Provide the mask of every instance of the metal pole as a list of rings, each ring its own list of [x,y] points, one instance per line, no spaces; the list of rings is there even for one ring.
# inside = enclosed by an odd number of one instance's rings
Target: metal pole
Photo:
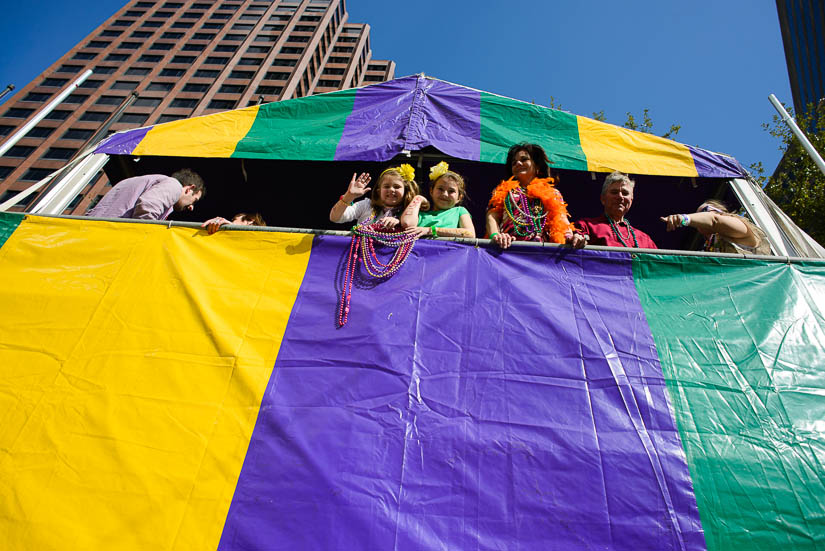
[[[0,93],[0,99],[1,99],[10,92],[14,90],[15,88],[14,84],[10,84],[1,92]]]
[[[16,132],[4,143],[0,147],[0,157],[4,154],[32,128],[44,118],[82,83],[92,74],[92,70],[90,69],[85,72],[66,88],[61,93],[45,106],[28,122]]]
[[[774,94],[770,94],[769,99],[784,121],[799,140],[805,150],[823,174],[825,174],[825,162],[821,156],[816,150],[808,139],[788,113],[779,101]]]

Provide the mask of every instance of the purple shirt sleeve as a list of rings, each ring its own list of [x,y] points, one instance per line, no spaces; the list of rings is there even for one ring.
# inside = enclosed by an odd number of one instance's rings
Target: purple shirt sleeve
[[[138,198],[130,218],[136,219],[163,220],[170,214],[175,204],[180,197],[183,189],[180,183],[176,180],[172,178],[165,178],[154,183],[147,188]]]

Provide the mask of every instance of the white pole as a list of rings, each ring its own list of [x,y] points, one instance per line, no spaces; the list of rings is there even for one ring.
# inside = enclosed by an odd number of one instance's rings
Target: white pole
[[[825,174],[825,162],[806,136],[791,117],[779,101],[774,94],[770,94],[769,99],[784,121],[799,140],[801,144],[823,174]]]
[[[86,71],[56,97],[39,111],[34,117],[16,132],[4,143],[0,147],[0,156],[4,155],[10,148],[14,145],[32,128],[44,118],[59,104],[90,76],[94,72],[90,69]]]

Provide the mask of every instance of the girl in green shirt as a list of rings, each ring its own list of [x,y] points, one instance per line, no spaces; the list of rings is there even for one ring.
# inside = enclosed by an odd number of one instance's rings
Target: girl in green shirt
[[[431,186],[430,191],[434,210],[421,210],[427,208],[428,204],[426,199],[419,195],[415,197],[404,211],[400,219],[402,226],[408,229],[408,233],[415,232],[422,236],[429,234],[433,237],[475,237],[475,231],[469,211],[464,207],[459,205],[465,196],[465,184],[463,178],[458,174],[449,170],[448,164],[443,161],[431,168],[430,173]]]

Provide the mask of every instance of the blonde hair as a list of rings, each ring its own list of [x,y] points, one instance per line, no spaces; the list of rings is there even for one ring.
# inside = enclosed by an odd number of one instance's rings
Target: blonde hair
[[[393,210],[403,211],[407,207],[414,197],[420,193],[420,189],[417,183],[413,180],[407,180],[398,168],[389,168],[381,173],[379,177],[378,183],[373,189],[370,196],[372,212],[376,216],[381,214],[380,210],[385,207],[381,204],[380,195],[380,188],[385,178],[389,176],[396,177],[403,182],[405,191],[401,202],[397,207],[393,207]]]

